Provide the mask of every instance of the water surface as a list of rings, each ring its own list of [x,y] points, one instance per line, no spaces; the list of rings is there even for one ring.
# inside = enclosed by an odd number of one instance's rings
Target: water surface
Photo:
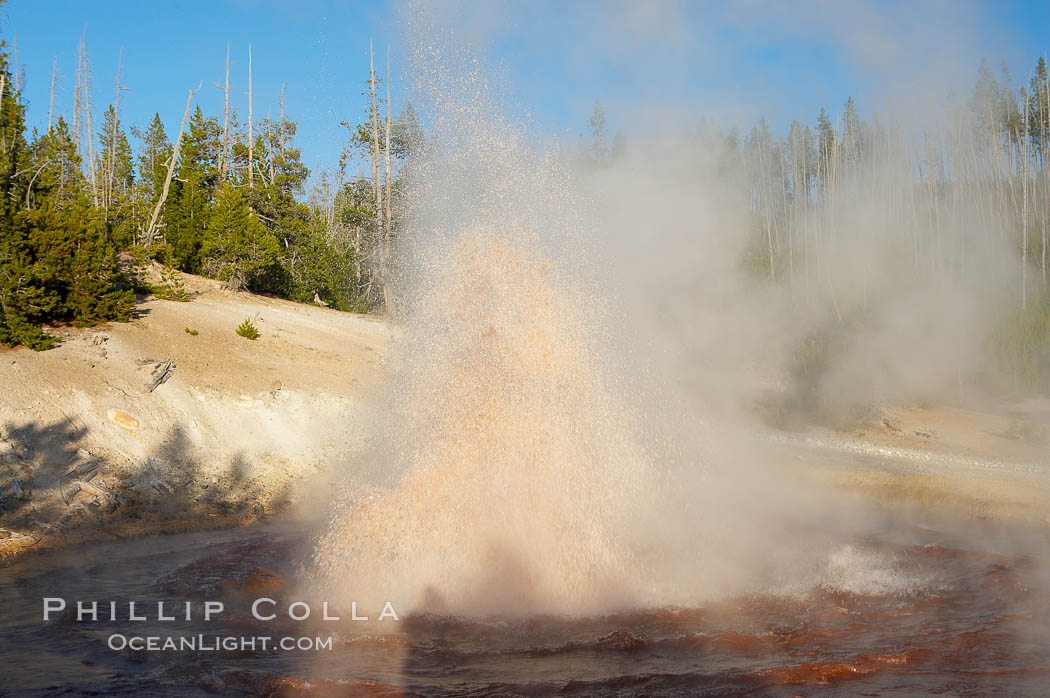
[[[33,555],[11,564],[0,573],[2,691],[14,695],[487,695],[771,695],[1045,695],[1050,678],[1046,560],[1028,551],[1042,549],[1041,533],[1006,530],[990,523],[962,534],[915,525],[852,543],[846,554],[892,561],[893,571],[919,581],[905,590],[861,593],[818,587],[801,594],[740,596],[693,608],[644,609],[596,617],[460,618],[437,615],[410,615],[379,633],[375,625],[318,621],[319,607],[306,623],[280,618],[263,623],[250,616],[251,600],[264,596],[287,603],[299,551],[309,548],[301,530],[276,525],[256,529],[174,535],[104,543]],[[223,600],[226,609],[217,620],[204,624],[196,604],[192,621],[159,622],[148,605],[149,621],[76,622],[72,608],[42,623],[42,597],[102,600]],[[332,650],[113,651],[106,643],[112,633],[145,636],[213,635],[332,638]],[[128,615],[123,602],[117,618]]]

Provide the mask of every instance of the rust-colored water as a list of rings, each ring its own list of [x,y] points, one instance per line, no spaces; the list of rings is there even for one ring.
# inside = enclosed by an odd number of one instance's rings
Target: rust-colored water
[[[275,530],[198,534],[99,545],[17,561],[5,573],[0,595],[5,613],[1,630],[4,691],[16,695],[232,695],[315,696],[382,695],[917,695],[1045,695],[1050,676],[1047,623],[1050,618],[1045,559],[1027,552],[1043,545],[1037,533],[969,530],[964,540],[947,529],[912,528],[853,543],[854,550],[893,561],[895,572],[924,580],[905,591],[859,595],[818,584],[804,593],[731,597],[696,608],[651,608],[585,617],[546,615],[470,618],[430,614],[408,616],[381,633],[349,623],[293,622],[286,619],[263,623],[252,618],[244,601],[263,596],[285,599],[295,585],[293,552],[305,543],[300,532]],[[40,621],[40,598],[47,595],[106,599],[223,599],[228,609],[220,623],[75,623],[70,613],[47,624]],[[104,645],[109,633],[210,632],[245,635],[334,635],[333,650],[317,652],[240,651],[161,653],[111,651]]]

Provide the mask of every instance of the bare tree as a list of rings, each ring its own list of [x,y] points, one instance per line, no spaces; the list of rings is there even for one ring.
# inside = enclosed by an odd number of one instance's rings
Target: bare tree
[[[72,121],[72,132],[71,136],[78,154],[81,154],[82,146],[81,138],[82,108],[82,94],[81,83],[83,79],[82,71],[83,65],[81,58],[83,40],[78,45],[77,60],[75,73],[74,88],[74,99]]]
[[[1025,128],[1024,133],[1022,162],[1018,165],[1023,168],[1023,177],[1022,188],[1023,192],[1022,205],[1022,247],[1021,302],[1022,311],[1027,310],[1027,290],[1028,244],[1029,233],[1028,228],[1028,211],[1029,153],[1029,129]],[[1027,123],[1029,114],[1029,105],[1027,95],[1024,102],[1023,122]]]
[[[268,111],[268,115],[266,121],[266,139],[267,147],[266,154],[268,163],[269,175],[269,184],[271,188],[275,185],[276,175],[274,155],[272,151],[274,138],[273,133],[272,112]]]
[[[113,201],[113,186],[115,174],[120,95],[122,91],[121,81],[123,45],[119,52],[115,84],[114,116],[110,126],[107,142],[107,150],[104,161],[105,171],[104,207],[107,212]]]
[[[56,83],[58,72],[58,55],[56,54],[54,59],[50,87],[50,92],[48,118],[48,132],[52,130],[53,116],[54,98]]]
[[[248,48],[249,57],[248,94],[249,107],[248,126],[248,180],[250,189],[254,189],[254,152],[253,115],[252,69],[252,55],[251,44]]]
[[[391,99],[390,76],[390,50],[388,44],[387,57],[386,84],[387,88],[387,109],[385,137],[385,224],[383,242],[383,256],[384,264],[389,259],[390,251],[390,237],[392,229],[391,186]]]
[[[376,232],[380,240],[384,240],[382,213],[381,188],[379,166],[379,141],[378,108],[376,100],[376,91],[375,87],[376,77],[374,65],[374,54],[371,39],[370,41],[370,90],[371,100],[370,107],[372,142],[371,156],[372,162],[372,186],[374,191]],[[380,268],[382,274],[382,266],[385,261],[381,253]]]
[[[75,141],[78,145],[78,151],[87,164],[90,185],[94,206],[99,207],[98,189],[96,174],[96,166],[93,145],[94,137],[91,119],[90,88],[90,73],[86,47],[86,24],[79,43],[78,54],[78,95],[75,101]],[[87,154],[85,159],[82,149],[82,142],[86,139],[87,145]]]
[[[174,145],[161,195],[153,211],[149,225],[144,236],[144,245],[150,245],[154,241],[156,233],[158,216],[167,197],[178,158],[181,141],[188,118],[193,97],[199,91],[201,86],[189,91],[183,119]]]
[[[230,45],[228,41],[227,46],[225,68],[225,81],[223,86],[216,85],[219,89],[223,89],[224,93],[224,110],[223,133],[223,140],[219,166],[220,172],[220,181],[225,181],[228,164],[228,145],[229,123],[229,78],[230,56]]]
[[[280,94],[279,103],[280,112],[279,129],[278,135],[280,152],[283,158],[285,151],[285,96],[286,84],[283,80]]]
[[[1048,218],[1047,202],[1050,197],[1050,166],[1048,166],[1047,159],[1050,154],[1050,145],[1047,141],[1050,136],[1050,72],[1044,82],[1044,96],[1043,103],[1038,106],[1038,112],[1041,118],[1039,126],[1041,131],[1040,140],[1041,155],[1040,162],[1044,181],[1043,204],[1043,216],[1041,236],[1041,266],[1042,280],[1045,293],[1048,281],[1047,276]]]
[[[14,69],[13,73],[14,83],[14,90],[17,98],[24,85],[24,66],[20,66],[19,57],[18,40],[17,31],[13,36],[13,49]]]

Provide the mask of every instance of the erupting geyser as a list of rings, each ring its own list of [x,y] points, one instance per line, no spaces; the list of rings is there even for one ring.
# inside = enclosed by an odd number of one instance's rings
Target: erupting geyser
[[[899,594],[923,585],[876,554],[862,554],[842,545],[870,532],[869,512],[842,496],[791,480],[785,469],[768,465],[759,446],[734,438],[715,471],[705,471],[692,416],[658,386],[660,373],[643,368],[656,354],[633,355],[608,313],[600,275],[602,237],[555,150],[545,152],[529,143],[526,129],[513,123],[472,53],[454,42],[434,46],[435,31],[417,14],[409,30],[417,45],[412,66],[429,140],[419,160],[411,163],[398,238],[398,276],[393,292],[403,331],[393,358],[387,407],[375,421],[369,448],[353,457],[328,528],[318,540],[306,582],[327,601],[376,609],[391,600],[399,612],[428,611],[466,615],[550,612],[585,614],[625,608],[695,607],[718,597],[752,593],[799,597],[820,589]]]
[[[416,305],[420,312],[411,322],[401,396],[382,439],[391,458],[405,473],[394,489],[359,494],[338,516],[321,542],[315,559],[332,596],[342,591],[359,600],[371,593],[433,610],[453,610],[463,613],[519,610],[584,609],[614,602],[633,578],[634,556],[624,532],[645,488],[646,457],[632,440],[629,413],[604,385],[595,347],[579,320],[588,300],[560,283],[551,264],[533,245],[509,232],[477,224],[436,252],[443,272]]]
[[[631,403],[611,366],[601,318],[605,313],[581,262],[587,238],[568,178],[556,154],[540,152],[525,143],[525,128],[512,124],[473,55],[453,42],[438,47],[423,14],[411,17],[417,95],[429,128],[425,154],[411,166],[407,207],[411,214],[398,235],[404,264],[396,291],[404,329],[391,382],[389,412],[375,427],[370,451],[361,457],[327,533],[321,537],[314,558],[315,577],[327,598],[369,602],[391,600],[405,608],[472,614],[561,610],[578,612],[628,601],[645,585],[638,579],[637,549],[629,535],[646,494],[652,458],[645,453]],[[360,486],[362,468],[380,472],[380,486]]]

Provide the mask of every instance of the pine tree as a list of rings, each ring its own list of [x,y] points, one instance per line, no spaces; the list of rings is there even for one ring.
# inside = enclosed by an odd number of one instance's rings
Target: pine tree
[[[204,272],[238,289],[246,288],[258,290],[258,283],[262,276],[274,266],[280,253],[280,245],[275,237],[269,233],[250,207],[242,191],[227,182],[219,191],[214,204],[211,208],[201,252],[204,259]]]
[[[59,207],[51,198],[44,198],[42,205],[31,213],[29,239],[35,250],[38,279],[61,300],[54,308],[55,315],[81,326],[89,326],[105,320],[127,321],[133,308],[134,294],[123,279],[117,260],[116,248],[106,240],[106,224],[100,211],[94,209],[83,190],[71,201]]]
[[[979,124],[990,132],[997,130],[999,126],[999,108],[1000,86],[991,70],[987,59],[982,57],[979,65],[977,79],[970,100],[970,106]]]
[[[273,184],[279,196],[286,200],[293,199],[297,194],[301,194],[303,186],[309,176],[309,170],[301,163],[301,150],[291,147],[297,132],[297,122],[285,120],[278,123],[274,130],[273,141],[269,144],[270,162],[274,173]]]
[[[277,122],[264,121],[261,130],[265,136],[254,147],[255,159],[263,161],[267,177],[257,180],[255,187],[248,192],[248,203],[271,236],[279,242],[279,265],[273,267],[264,275],[257,275],[252,283],[253,289],[266,291],[300,300],[311,300],[316,289],[301,287],[295,279],[300,278],[303,265],[308,263],[306,248],[318,250],[314,242],[309,240],[310,212],[308,207],[297,200],[309,175],[309,170],[301,163],[301,151],[293,146],[298,124],[285,119]]]
[[[795,120],[789,128],[788,143],[788,156],[791,163],[794,199],[797,206],[804,206],[809,202],[811,187],[815,169],[816,156],[814,150],[812,133],[809,127]]]
[[[33,251],[36,278],[56,301],[50,310],[55,317],[69,320],[78,325],[91,325],[104,320],[127,320],[133,307],[133,295],[124,280],[118,265],[116,247],[109,241],[108,228],[103,211],[92,207],[88,193],[88,188],[75,147],[64,120],[60,118],[52,129],[33,143],[32,150],[38,175],[27,198],[30,204],[26,213],[28,240]]]
[[[6,52],[0,51],[0,81],[3,89],[0,93],[0,205],[0,343],[8,345],[22,344],[35,349],[45,349],[55,341],[37,326],[55,309],[60,299],[41,284],[35,273],[33,250],[29,241],[26,216],[23,206],[28,188],[28,179],[25,175],[30,158],[24,134],[24,108],[14,90]]]
[[[408,103],[395,120],[392,127],[391,155],[399,161],[405,162],[421,154],[425,147],[425,138],[412,104]]]
[[[843,157],[847,163],[853,164],[860,160],[862,153],[863,145],[862,124],[853,98],[849,97],[844,106],[843,117]]]
[[[293,299],[308,302],[314,300],[314,294],[323,301],[338,309],[350,310],[358,307],[360,298],[355,277],[356,259],[351,235],[340,234],[339,230],[330,228],[323,215],[318,211],[298,237],[296,249],[297,255],[295,261],[285,257],[282,261],[282,266],[287,269],[292,287],[290,295]]]
[[[198,105],[190,119],[188,130],[180,147],[177,178],[163,212],[165,227],[164,237],[170,247],[171,263],[185,272],[198,273],[203,269],[202,247],[209,218],[209,209],[218,181],[218,170],[221,147],[221,127],[215,118],[205,118]]]
[[[128,244],[133,240],[134,184],[134,171],[131,148],[126,135],[117,118],[114,107],[110,106],[105,113],[98,133],[99,151],[97,167],[101,205],[104,210],[106,221],[115,237],[122,244]]]
[[[87,185],[80,160],[67,123],[60,115],[49,132],[36,138],[31,147],[33,161],[36,165],[31,190],[27,192],[26,207],[31,209],[37,206],[39,197],[50,198],[53,204],[59,206],[68,205],[82,195]]]
[[[38,326],[48,320],[66,320],[83,326],[110,319],[127,320],[133,306],[133,297],[119,270],[115,248],[107,241],[106,222],[90,203],[80,160],[65,121],[60,118],[47,133],[27,145],[24,135],[24,114],[16,95],[11,93],[5,55],[0,54],[0,78],[5,86],[0,99],[0,174],[7,194],[0,205],[0,343],[23,344],[37,350],[49,347],[55,340]]]
[[[172,146],[166,134],[159,113],[155,115],[144,133],[136,128],[132,131],[140,140],[142,145],[138,165],[139,177],[149,194],[148,204],[153,205],[160,195],[166,174],[167,161],[171,157]]]
[[[114,108],[111,104],[105,112],[98,133],[100,157],[99,167],[104,168],[102,186],[111,189],[110,198],[114,199],[127,195],[134,182],[133,165],[130,146],[125,133],[116,115]]]
[[[1019,148],[1022,137],[1022,117],[1019,110],[1017,97],[1013,91],[1012,80],[1007,64],[1003,61],[1001,67],[1000,91],[998,98],[999,127],[1005,135],[1008,142],[1012,143],[1015,149]]]
[[[1032,77],[1029,84],[1031,101],[1028,127],[1033,147],[1045,167],[1045,157],[1050,144],[1047,139],[1050,132],[1050,85],[1048,85],[1048,71],[1045,59],[1041,56],[1038,60]]]
[[[602,165],[607,162],[609,154],[606,120],[606,113],[600,102],[595,102],[588,124],[591,131],[591,137],[588,147],[589,160],[594,164]]]
[[[818,118],[817,131],[817,163],[818,183],[822,191],[826,192],[829,187],[836,149],[836,133],[829,117],[825,109],[821,108]]]

